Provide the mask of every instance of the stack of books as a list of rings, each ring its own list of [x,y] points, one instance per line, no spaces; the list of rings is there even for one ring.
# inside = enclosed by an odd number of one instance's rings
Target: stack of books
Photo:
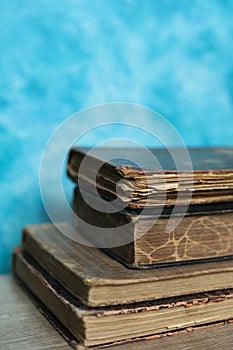
[[[89,155],[87,149],[75,148],[70,151],[67,168],[69,177],[77,184],[80,176],[83,189],[75,188],[73,201],[74,215],[74,223],[62,223],[62,232],[78,231],[93,245],[99,243],[95,228],[102,227],[108,232],[117,227],[122,227],[121,236],[127,235],[127,242],[120,246],[107,245],[102,249],[74,242],[63,234],[52,224],[30,225],[23,230],[22,246],[15,249],[13,256],[13,270],[15,277],[41,311],[72,345],[75,349],[90,349],[110,348],[129,349],[132,343],[139,349],[152,349],[157,338],[173,334],[233,320],[233,149],[191,149],[190,152],[194,173],[183,172],[181,177],[165,150],[152,150],[162,166],[163,172],[152,166],[139,150],[100,149],[99,154]],[[79,170],[83,158],[89,158],[89,173],[100,164],[95,184],[99,194],[105,201],[105,205],[93,190],[93,177]],[[113,207],[116,197],[125,209],[110,211],[103,209]],[[126,159],[135,159],[135,152],[143,165],[140,169]],[[168,220],[173,220],[174,229],[167,230]],[[161,198],[165,198],[164,206],[161,210]],[[90,229],[85,232],[85,221]]]

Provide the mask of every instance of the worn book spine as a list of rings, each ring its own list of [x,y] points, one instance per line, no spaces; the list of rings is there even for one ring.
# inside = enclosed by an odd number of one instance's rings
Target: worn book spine
[[[131,242],[114,248],[107,248],[104,250],[128,266],[134,268],[151,268],[171,264],[196,263],[206,261],[233,258],[233,210],[193,212],[185,215],[177,227],[175,225],[179,215],[172,218],[168,215],[164,215],[158,216],[154,215],[142,216],[124,210],[113,213],[106,213],[103,208],[99,211],[89,206],[82,196],[78,188],[76,188],[74,193],[73,206],[75,215],[74,220],[79,229],[84,230],[82,220],[94,227],[85,232],[85,237],[93,242],[95,235],[95,227],[102,227],[111,229],[115,227],[122,227],[122,230],[131,238]],[[98,199],[86,192],[85,195],[89,197],[90,201],[98,208]],[[176,228],[172,231],[167,230],[168,221],[173,221]],[[145,231],[145,227],[149,227],[146,233],[142,235]],[[123,229],[125,224],[128,229]],[[106,206],[110,205],[106,201]]]
[[[92,191],[93,187],[97,187],[98,191],[105,200],[111,201],[117,198],[124,205],[129,209],[134,210],[139,210],[145,208],[156,208],[167,207],[174,205],[184,206],[189,204],[194,205],[199,205],[225,202],[229,203],[233,201],[233,166],[232,160],[233,148],[193,148],[189,149],[190,156],[192,161],[191,169],[186,165],[189,163],[184,161],[183,148],[174,148],[173,153],[179,161],[178,169],[173,158],[167,149],[150,149],[150,151],[158,162],[153,162],[146,152],[141,149],[109,148],[101,148],[90,154],[89,149],[79,148],[72,148],[70,151],[67,164],[67,174],[73,182],[78,183],[78,179],[82,180],[82,188],[88,191]],[[79,168],[83,160],[87,161],[84,167]],[[128,180],[122,182],[121,179]],[[134,158],[134,162],[130,161]]]
[[[82,319],[82,315],[76,314],[72,305],[66,298],[66,291],[64,290],[63,294],[58,292],[59,288],[59,283],[55,280],[50,277],[43,269],[35,267],[34,263],[31,263],[35,261],[26,253],[26,258],[20,247],[17,247],[14,252],[13,255],[12,269],[14,273],[30,291],[36,299],[42,300],[45,305],[56,317],[61,318],[62,316],[64,326],[69,329],[72,334],[85,346],[85,331],[84,324]]]

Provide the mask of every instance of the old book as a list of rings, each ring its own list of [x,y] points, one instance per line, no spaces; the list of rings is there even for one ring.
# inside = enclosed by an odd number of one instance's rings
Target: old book
[[[89,308],[85,306],[68,292],[53,278],[43,269],[38,265],[32,257],[18,248],[14,253],[13,262],[13,271],[16,275],[31,292],[37,298],[46,306],[83,346],[111,345],[112,343],[128,341],[143,337],[175,331],[189,327],[218,322],[218,321],[229,320],[233,318],[233,289],[222,290],[213,292],[207,292],[176,298],[161,299],[156,301],[120,306],[111,306],[103,308]]]
[[[97,237],[95,228],[100,227],[107,228],[111,237],[111,231],[116,227],[120,228],[122,232],[122,237],[126,236],[129,243],[114,247],[110,247],[105,250],[107,252],[128,266],[134,268],[153,268],[159,265],[179,263],[191,263],[209,260],[231,258],[233,257],[233,204],[231,209],[224,209],[225,203],[220,203],[207,207],[202,206],[202,211],[199,210],[186,213],[177,226],[175,221],[180,218],[179,213],[171,218],[170,215],[165,213],[161,215],[152,214],[144,215],[137,213],[124,210],[111,213],[107,212],[103,204],[99,202],[98,198],[87,192],[84,199],[78,188],[76,188],[74,193],[73,206],[75,214],[74,220],[78,229],[82,230],[88,240],[94,244]],[[171,231],[167,231],[167,224],[172,221],[172,225],[175,229]],[[101,209],[101,211],[96,210],[84,200],[87,199],[96,207]],[[87,230],[82,222],[87,222],[89,225]],[[228,202],[228,207],[233,203]],[[105,205],[110,206],[110,202]]]
[[[166,206],[181,205],[192,204],[190,205],[226,202],[233,202],[233,148],[193,148],[189,149],[193,171],[185,159],[185,154],[182,148],[173,149],[173,152],[176,156],[176,165],[168,150],[164,149],[149,149],[158,161],[153,162],[153,158],[148,157],[148,152],[143,149],[129,149],[111,148],[113,149],[102,148],[96,149],[94,155],[87,152],[90,150],[83,148],[72,148],[69,154],[67,169],[69,177],[77,184],[81,179],[83,188],[91,192],[95,186],[102,197],[108,201],[111,201],[117,198],[128,208],[135,209],[159,207],[164,204]],[[85,163],[80,172],[80,165],[85,157]]]
[[[198,268],[195,264],[145,270],[130,270],[120,263],[116,261],[99,249],[78,244],[66,237],[51,224],[31,225],[24,229],[23,244],[24,249],[47,271],[63,285],[71,294],[80,299],[83,304],[93,307],[117,304],[123,304],[190,294],[221,289],[233,288],[233,260],[228,260],[198,264]],[[64,222],[63,231],[70,229],[70,224]]]
[[[40,300],[30,290],[14,272],[14,277],[18,283],[23,289],[30,299],[39,310],[47,319],[51,324],[75,350],[111,350],[135,350],[136,347],[139,350],[165,350],[175,348],[173,347],[185,350],[187,349],[186,344],[188,343],[204,349],[219,349],[219,345],[224,340],[224,349],[231,349],[232,345],[232,337],[233,319],[196,326],[158,334],[150,336],[141,337],[113,343],[88,347],[82,345],[78,340]]]

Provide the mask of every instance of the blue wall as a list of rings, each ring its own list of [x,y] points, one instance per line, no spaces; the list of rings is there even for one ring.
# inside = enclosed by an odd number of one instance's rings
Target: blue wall
[[[160,111],[175,126],[188,145],[233,145],[233,1],[229,0],[127,0],[42,0],[38,1],[20,0],[0,1],[0,132],[1,152],[0,156],[1,176],[0,245],[0,273],[9,271],[11,250],[20,240],[20,228],[26,224],[48,220],[44,212],[40,197],[38,181],[38,172],[40,159],[45,143],[55,127],[71,114],[82,108],[105,102],[120,101],[139,103]]]

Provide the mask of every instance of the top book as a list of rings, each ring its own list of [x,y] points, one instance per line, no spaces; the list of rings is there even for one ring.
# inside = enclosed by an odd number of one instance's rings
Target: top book
[[[86,148],[78,148],[74,147],[70,151],[68,159],[67,170],[68,176],[76,183],[81,180],[85,190],[89,191],[95,186],[102,197],[108,201],[111,201],[117,198],[129,209],[155,208],[161,206],[186,205],[188,204],[193,205],[229,202],[233,202],[233,148],[192,148],[188,149],[191,161],[190,163],[185,160],[185,150],[181,148],[173,148],[172,150],[162,149],[152,149],[146,150],[142,148],[96,148],[93,153],[89,153],[90,149]],[[81,169],[80,166],[85,157],[86,164]],[[95,174],[95,169],[99,170]]]

